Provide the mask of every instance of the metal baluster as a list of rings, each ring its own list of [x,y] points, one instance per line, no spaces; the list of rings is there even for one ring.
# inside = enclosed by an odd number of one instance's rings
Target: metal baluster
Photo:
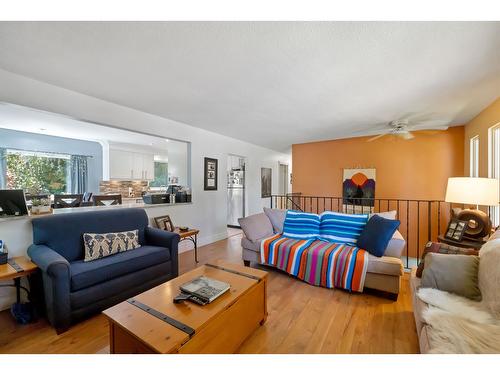
[[[431,224],[431,202],[429,201],[427,202],[428,208],[428,219],[427,217],[428,223],[428,241],[431,241],[431,234],[432,229]]]
[[[406,267],[408,270],[409,266],[409,202],[410,201],[406,200],[406,244]]]
[[[417,201],[417,243],[417,250],[416,248],[417,254],[417,265],[419,262],[419,250],[420,232],[420,208],[419,210],[420,205],[420,201]]]
[[[437,235],[439,236],[441,232],[441,217],[440,219],[441,213],[441,203],[442,202],[438,201],[438,231]]]

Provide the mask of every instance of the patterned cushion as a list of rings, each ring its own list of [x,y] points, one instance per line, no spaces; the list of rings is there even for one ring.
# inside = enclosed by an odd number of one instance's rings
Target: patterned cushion
[[[478,256],[480,251],[475,249],[469,248],[461,248],[447,244],[429,241],[425,246],[424,251],[416,272],[416,276],[421,279],[424,268],[425,263],[424,262],[426,255],[429,253],[452,254],[457,255],[467,255]]]
[[[320,215],[321,219],[319,239],[325,241],[350,244],[355,245],[368,220],[368,214],[347,214],[329,211],[325,211]]]
[[[283,236],[291,238],[300,239],[315,239],[319,236],[320,221],[320,217],[316,214],[290,210],[287,211],[283,227]]]
[[[85,262],[94,260],[109,256],[117,253],[135,249],[140,247],[138,239],[138,230],[132,230],[134,231],[129,231],[113,233],[105,233],[101,234],[91,233],[84,233],[83,235],[85,250],[85,256],[84,260]]]

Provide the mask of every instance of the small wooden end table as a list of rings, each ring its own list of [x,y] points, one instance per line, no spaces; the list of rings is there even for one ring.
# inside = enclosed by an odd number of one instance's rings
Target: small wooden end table
[[[0,281],[9,280],[13,280],[15,284],[11,285],[2,285],[1,287],[16,287],[16,302],[20,304],[20,295],[21,289],[26,291],[29,300],[29,291],[25,287],[21,286],[20,282],[22,277],[30,275],[35,272],[38,268],[35,264],[23,256],[19,256],[8,259],[8,263],[0,265]]]
[[[197,244],[197,236],[199,232],[199,230],[198,229],[190,228],[188,230],[182,231],[178,228],[180,227],[175,227],[174,232],[180,235],[180,242],[185,241],[183,240],[188,240],[192,242],[194,246],[195,258],[195,262],[198,263]]]

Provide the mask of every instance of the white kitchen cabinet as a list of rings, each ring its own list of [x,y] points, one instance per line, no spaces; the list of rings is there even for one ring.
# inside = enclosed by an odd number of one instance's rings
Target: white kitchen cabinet
[[[154,178],[154,155],[152,154],[143,154],[143,161],[144,179],[147,180],[153,180]]]
[[[144,179],[143,158],[143,154],[137,153],[133,153],[132,156],[133,163],[132,166],[132,178],[135,179]]]
[[[133,154],[127,151],[120,150],[116,149],[110,149],[109,155],[110,157],[109,163],[110,171],[110,179],[131,179],[133,172]]]
[[[117,149],[110,149],[110,179],[149,180],[154,179],[154,155],[150,154],[140,153]]]

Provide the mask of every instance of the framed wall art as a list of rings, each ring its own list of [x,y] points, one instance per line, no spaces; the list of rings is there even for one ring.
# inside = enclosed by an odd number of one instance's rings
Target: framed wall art
[[[218,184],[218,160],[216,159],[204,157],[204,190],[217,190]]]
[[[272,183],[272,169],[270,168],[261,168],[261,196],[262,198],[266,198],[271,197]]]

